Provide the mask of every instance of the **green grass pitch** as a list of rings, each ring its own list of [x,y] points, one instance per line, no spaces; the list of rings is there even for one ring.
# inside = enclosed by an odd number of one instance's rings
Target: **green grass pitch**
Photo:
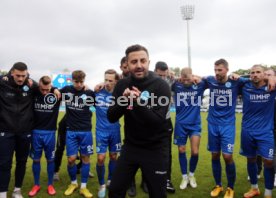
[[[168,194],[168,197],[183,198],[183,197],[187,198],[210,197],[210,192],[215,184],[212,174],[211,167],[211,155],[207,150],[207,130],[206,113],[202,113],[202,135],[199,156],[199,160],[195,175],[197,180],[198,186],[196,189],[192,189],[189,185],[186,190],[180,190],[179,186],[182,178],[178,160],[178,151],[175,145],[172,146],[172,181],[176,190],[176,194]],[[234,158],[236,165],[236,170],[237,174],[235,186],[235,197],[242,197],[244,192],[245,192],[251,187],[247,179],[246,160],[243,156],[239,155],[240,143],[241,114],[236,114],[236,138],[234,150]],[[57,192],[56,197],[68,197],[63,195],[63,194],[70,182],[66,167],[67,161],[64,153],[60,174],[61,180],[54,183],[55,188]],[[28,197],[28,193],[31,189],[33,185],[33,177],[31,168],[32,166],[32,161],[29,157],[28,161],[26,173],[22,189],[23,195],[24,197]],[[41,184],[41,189],[36,197],[42,198],[49,197],[46,191],[47,189],[47,183],[46,162],[43,155],[41,163],[42,164],[40,180]],[[93,193],[93,197],[97,197],[97,193],[99,185],[97,180],[95,168],[96,158],[96,154],[91,155],[91,170],[96,177],[89,179],[88,186],[89,190]],[[141,191],[140,185],[141,175],[139,171],[136,176],[137,198],[145,198],[149,196]],[[225,165],[223,159],[221,159],[222,165],[222,180],[224,188],[228,187],[225,174]],[[259,182],[259,184],[262,194],[264,190],[264,185],[263,174]],[[13,164],[12,177],[10,183],[10,192],[13,188],[14,182],[13,172],[14,174],[14,166]],[[93,137],[95,138],[95,115],[93,115]],[[190,146],[188,142],[187,147],[187,156],[189,161],[190,151]],[[71,198],[80,197],[80,196],[77,190],[73,195],[69,196]],[[123,121],[121,118],[121,122],[122,136],[123,134]],[[175,113],[172,113],[172,120],[175,121]],[[62,116],[62,113],[60,113],[59,120]],[[95,150],[95,139],[94,140],[94,152]],[[80,176],[78,176],[78,180],[80,183]],[[222,193],[220,197],[224,197]],[[274,194],[276,193],[274,189]]]

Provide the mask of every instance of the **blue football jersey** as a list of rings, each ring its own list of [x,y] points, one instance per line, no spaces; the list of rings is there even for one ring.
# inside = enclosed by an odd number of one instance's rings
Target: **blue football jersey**
[[[176,82],[172,85],[172,91],[174,92],[174,96],[173,96],[176,109],[176,122],[183,124],[199,124],[201,123],[200,112],[201,101],[202,101],[204,91],[206,87],[206,85],[204,81],[203,81],[198,84],[194,84],[190,86],[185,87],[182,83]]]
[[[274,108],[275,98],[276,92],[274,91],[271,92],[267,91],[267,86],[263,86],[259,88],[257,88],[250,82],[249,82],[244,85],[242,89],[243,109],[242,128],[249,131],[269,131],[273,129],[274,125]]]
[[[228,79],[225,83],[221,83],[216,80],[214,76],[209,76],[205,78],[204,78],[210,91],[210,103],[208,117],[207,119],[209,123],[218,124],[218,125],[225,124],[234,124],[235,122],[235,110],[237,97],[239,92],[239,88],[244,85],[245,82],[249,81],[249,79],[243,78],[239,78],[238,80],[234,80]]]
[[[96,130],[105,131],[115,130],[119,130],[120,128],[120,126],[119,121],[114,123],[110,123],[107,117],[107,111],[109,106],[111,102],[112,93],[109,93],[107,90],[103,89],[101,90],[95,94],[96,96]]]

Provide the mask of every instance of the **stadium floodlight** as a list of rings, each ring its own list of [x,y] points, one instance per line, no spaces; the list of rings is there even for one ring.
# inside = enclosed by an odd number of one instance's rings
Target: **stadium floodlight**
[[[188,56],[188,65],[191,69],[191,55],[190,38],[189,21],[193,19],[195,7],[194,5],[186,4],[188,5],[181,6],[181,9],[182,19],[186,21],[187,23],[187,40]]]

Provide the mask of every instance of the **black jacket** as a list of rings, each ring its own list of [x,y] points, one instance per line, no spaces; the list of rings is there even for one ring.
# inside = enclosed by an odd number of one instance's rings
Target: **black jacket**
[[[38,85],[34,85],[31,89],[27,84],[27,80],[22,86],[18,86],[14,81],[11,76],[8,81],[3,81],[5,80],[0,79],[0,132],[5,132],[18,134],[21,133],[30,132],[33,127],[33,87],[35,87]]]
[[[166,116],[170,102],[170,90],[168,85],[165,81],[158,77],[151,71],[148,76],[141,80],[134,79],[133,77],[130,77],[120,80],[117,84],[114,90],[113,95],[115,104],[109,107],[107,115],[110,122],[114,122],[118,121],[120,117],[124,115],[124,123],[125,137],[124,144],[134,146],[141,148],[150,149],[159,149],[168,144],[168,137],[172,134],[168,130],[168,123],[166,120]],[[154,100],[154,104],[150,104],[146,106],[142,106],[135,103],[132,106],[128,104],[123,106],[119,104],[119,100],[117,100],[123,93],[126,88],[132,88],[132,85],[136,87],[142,92],[152,94],[157,97]],[[166,105],[158,105],[157,102],[162,97],[167,98],[168,102]]]

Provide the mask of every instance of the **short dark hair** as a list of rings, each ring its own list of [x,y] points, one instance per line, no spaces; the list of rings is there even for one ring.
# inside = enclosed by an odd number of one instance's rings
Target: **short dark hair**
[[[144,46],[137,44],[130,46],[126,49],[125,54],[127,59],[128,57],[128,55],[132,52],[141,51],[145,51],[147,55],[149,55],[148,52],[148,51]]]
[[[86,74],[81,70],[76,70],[72,72],[72,79],[77,81],[84,80],[86,76]]]
[[[120,62],[120,66],[122,66],[124,62],[125,63],[127,60],[125,56],[123,57],[122,57]]]
[[[167,63],[162,61],[158,61],[155,66],[155,71],[158,70],[165,71],[169,69]]]
[[[110,69],[106,70],[104,74],[115,74],[115,80],[117,80],[117,82],[120,78],[119,74],[113,69]]]
[[[24,71],[28,70],[28,68],[26,64],[22,62],[18,62],[14,63],[14,64],[11,70],[15,70]]]
[[[44,85],[49,85],[51,82],[51,78],[48,76],[42,76],[39,81],[40,82]]]
[[[224,59],[222,58],[220,59],[216,61],[215,60],[215,64],[216,66],[221,64],[225,66],[227,69],[228,67],[228,62]]]

